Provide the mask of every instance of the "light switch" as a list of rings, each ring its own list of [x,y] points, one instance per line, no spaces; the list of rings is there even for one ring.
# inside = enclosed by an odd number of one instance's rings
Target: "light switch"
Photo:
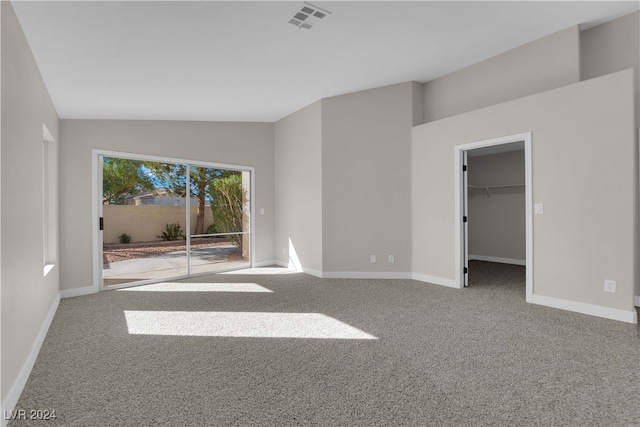
[[[543,214],[544,210],[543,205],[542,203],[536,203],[534,206],[534,213],[537,214]]]
[[[265,214],[265,210],[264,208],[260,208],[260,215],[264,215]]]

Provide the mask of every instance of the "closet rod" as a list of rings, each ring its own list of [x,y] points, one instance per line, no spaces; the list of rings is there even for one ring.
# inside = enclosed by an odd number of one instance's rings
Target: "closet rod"
[[[490,188],[499,188],[516,187],[525,186],[525,184],[516,184],[498,185],[480,186],[468,184],[468,187],[473,188],[485,189]]]

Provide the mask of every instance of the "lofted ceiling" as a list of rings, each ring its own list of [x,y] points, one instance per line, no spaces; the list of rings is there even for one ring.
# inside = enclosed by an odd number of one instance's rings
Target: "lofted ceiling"
[[[302,1],[105,1],[35,2],[14,0],[13,5],[60,118],[241,121],[275,121],[321,98],[407,81],[428,81],[552,33],[579,24],[584,29],[638,10],[638,1],[535,1],[531,2],[437,1],[342,1],[328,2],[311,0],[312,4],[331,12],[307,31],[287,22],[304,5]]]

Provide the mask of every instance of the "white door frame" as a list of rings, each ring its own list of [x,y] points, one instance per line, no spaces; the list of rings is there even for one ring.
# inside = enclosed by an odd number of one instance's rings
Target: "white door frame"
[[[464,165],[462,169],[462,211],[461,213],[463,222],[462,227],[463,237],[462,241],[463,245],[463,258],[462,273],[463,287],[468,287],[468,265],[469,249],[468,226],[468,221],[463,220],[468,217],[468,172],[467,168],[468,162],[468,155],[467,151],[461,151],[462,159],[462,165]]]
[[[98,149],[92,149],[92,231],[93,253],[93,288],[95,292],[103,290],[103,234],[99,229],[99,222],[103,212],[101,194],[102,196],[102,157],[115,157],[136,160],[182,164],[193,166],[240,171],[250,173],[250,220],[249,224],[250,238],[249,267],[254,267],[255,237],[254,229],[255,221],[255,167],[182,159]],[[161,280],[149,280],[136,282],[137,285],[211,274],[212,272],[191,274],[165,278]],[[190,230],[190,218],[187,214],[187,230]],[[118,287],[111,287],[108,289],[115,289]]]
[[[463,166],[466,153],[469,150],[524,141],[525,163],[525,199],[526,267],[526,302],[532,302],[533,290],[533,216],[532,161],[532,132],[518,134],[454,146],[455,180],[455,232],[456,272],[455,283],[457,288],[463,288],[465,283],[463,270],[467,256],[466,251],[464,225],[463,221],[466,190],[464,186]]]

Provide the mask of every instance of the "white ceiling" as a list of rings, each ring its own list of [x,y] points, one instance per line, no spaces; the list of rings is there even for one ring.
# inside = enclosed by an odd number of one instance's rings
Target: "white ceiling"
[[[407,2],[356,1],[313,2],[333,13],[310,30],[299,29],[286,22],[303,5],[302,1],[260,1],[132,2],[128,1],[12,2],[60,117],[67,118],[262,121],[273,122],[321,98],[407,81],[428,81],[562,29],[578,24],[588,27],[638,10],[638,1],[464,2],[411,1]]]

